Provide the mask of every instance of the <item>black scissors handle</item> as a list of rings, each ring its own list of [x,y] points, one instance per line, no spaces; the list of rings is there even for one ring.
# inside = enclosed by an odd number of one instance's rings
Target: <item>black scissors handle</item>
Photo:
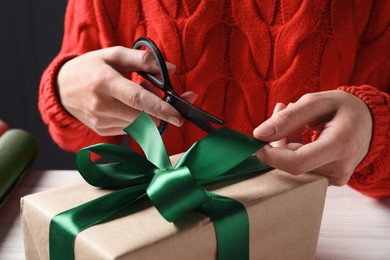
[[[136,49],[141,49],[142,47],[146,47],[150,49],[152,54],[153,54],[159,66],[161,74],[161,79],[155,75],[151,73],[141,71],[137,72],[143,77],[148,80],[159,88],[165,92],[174,92],[170,81],[169,74],[165,61],[165,60],[162,54],[154,42],[150,39],[145,37],[140,37],[134,44],[133,48]]]
[[[189,120],[201,129],[206,132],[210,132],[215,130],[213,126],[208,123],[209,122],[224,125],[223,121],[217,118],[179,97],[173,88],[170,81],[169,74],[168,70],[166,66],[165,59],[156,45],[151,39],[145,37],[141,37],[134,43],[133,48],[136,49],[141,49],[142,47],[146,47],[150,49],[156,60],[159,66],[161,74],[161,78],[151,73],[141,71],[136,72],[146,79],[159,88],[164,92],[164,100],[168,103],[172,105],[181,115]],[[162,120],[158,128],[161,135],[165,132],[168,123]]]
[[[149,38],[145,37],[140,37],[142,38],[137,39],[133,46],[133,49],[141,49],[142,47],[146,47],[150,49],[155,58],[160,69],[161,79],[155,75],[151,73],[140,71],[136,72],[146,79],[159,88],[164,91],[164,99],[167,103],[171,104],[170,94],[176,94],[172,87],[169,76],[168,70],[166,66],[165,60],[162,54],[155,43]],[[160,124],[158,129],[161,135],[165,132],[168,124],[166,121],[161,120]]]

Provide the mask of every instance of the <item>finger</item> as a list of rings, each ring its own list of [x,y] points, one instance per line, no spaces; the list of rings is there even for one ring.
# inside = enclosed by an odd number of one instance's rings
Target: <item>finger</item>
[[[183,93],[180,97],[187,101],[188,102],[192,104],[197,99],[198,95],[195,93],[191,91],[190,91]]]
[[[4,121],[0,120],[0,136],[6,132],[9,128],[8,126]]]
[[[114,101],[116,102],[111,102],[106,108],[100,109],[103,111],[99,113],[99,117],[103,117],[100,125],[108,127],[118,127],[122,128],[126,127],[129,123],[133,122],[139,115],[140,111],[132,108],[125,104],[117,100]],[[155,118],[155,117],[150,115],[151,118],[157,126],[158,125],[160,124],[160,119]],[[103,118],[117,119],[114,121],[116,122],[110,122],[104,123],[104,119]]]
[[[103,49],[99,51],[98,55],[109,64],[117,69],[121,71],[143,71],[158,74],[160,73],[160,69],[158,65],[157,61],[152,53],[148,51],[144,50],[139,50],[118,46],[114,47]],[[175,72],[176,67],[173,63],[166,62],[167,68],[170,74]]]
[[[293,174],[302,174],[316,169],[331,162],[335,161],[340,158],[340,147],[336,145],[332,145],[333,142],[323,139],[301,146],[296,145],[298,149],[292,150],[288,148],[274,147],[267,145],[265,146],[256,153],[260,160],[271,166]]]
[[[198,95],[192,91],[188,91],[180,95],[181,98],[192,104],[197,99]],[[145,88],[147,90],[153,93],[158,96],[159,93],[158,92],[159,89],[153,86],[153,85],[146,81],[142,81],[144,82],[141,82],[141,86]]]
[[[286,138],[283,138],[273,142],[270,142],[270,145],[273,147],[282,147],[286,146]],[[277,112],[281,111],[286,108],[286,105],[282,103],[277,103],[274,108],[273,113],[274,114],[279,113]]]
[[[101,136],[107,136],[107,129],[111,129],[115,128],[118,129],[122,129],[130,123],[126,121],[115,117],[114,114],[110,113],[106,112],[108,113],[97,113],[99,114],[94,113],[86,114],[84,119],[83,122],[90,128],[95,132]],[[121,132],[117,131],[118,134],[124,134],[123,129]]]
[[[308,132],[308,130],[307,126],[304,126],[304,127],[297,130],[293,132],[290,132],[286,139],[286,142],[302,142],[302,137],[307,130]],[[294,103],[292,103],[290,102],[287,106],[287,107],[291,107]]]
[[[87,122],[86,123],[92,130],[101,136],[106,136],[121,135],[125,134],[124,130],[123,129],[131,123],[139,115],[140,111],[133,110],[135,111],[132,114],[131,120],[127,121],[117,118],[117,114],[112,114],[106,113],[111,116],[108,117],[101,114],[97,117],[89,117]],[[156,119],[152,115],[151,118],[157,126],[160,122],[160,120]]]
[[[275,141],[289,135],[289,134],[301,129],[307,125],[315,125],[331,117],[335,110],[335,104],[324,98],[322,102],[318,102],[320,93],[315,93],[317,94],[306,95],[296,102],[291,104],[283,110],[278,112],[255,129],[253,133],[255,138],[265,141]]]
[[[144,111],[152,116],[157,118],[168,122],[177,126],[181,126],[183,122],[183,119],[178,111],[174,109],[171,105],[139,85],[120,76],[113,85],[112,83],[111,92],[112,90],[112,96],[122,102],[126,105],[130,107],[139,111]]]
[[[265,146],[263,149],[259,150],[256,154],[260,160],[269,165],[273,167],[292,174],[297,175],[309,172],[318,175],[325,177],[329,180],[329,184],[337,186],[341,186],[346,184],[348,182],[352,172],[347,171],[342,173],[341,169],[343,168],[334,161],[311,170],[306,170],[304,164],[305,163],[299,163],[298,159],[293,154],[291,160],[284,160],[279,158],[279,162],[276,158],[275,161],[268,160],[268,156],[272,157],[276,156],[272,153],[278,153],[273,149],[271,152],[267,151],[270,148]],[[301,145],[297,144],[291,145],[290,143],[288,149],[293,149],[291,152],[303,146]],[[293,165],[298,164],[298,167]],[[270,154],[264,154],[264,152]]]

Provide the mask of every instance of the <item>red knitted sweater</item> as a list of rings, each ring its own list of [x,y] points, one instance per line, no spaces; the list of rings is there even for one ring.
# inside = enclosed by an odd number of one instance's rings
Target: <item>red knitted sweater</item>
[[[101,137],[71,116],[62,108],[54,89],[57,73],[62,64],[73,57],[92,50],[118,45],[131,47],[135,39],[141,36],[148,36],[158,44],[168,60],[177,66],[172,82],[175,89],[180,93],[191,90],[198,94],[196,105],[223,119],[229,127],[250,134],[254,128],[270,116],[277,102],[289,103],[295,101],[305,93],[329,90],[338,88],[356,95],[369,106],[373,119],[373,135],[369,152],[349,181],[349,185],[370,196],[381,197],[390,195],[390,89],[390,38],[389,19],[390,1],[352,1],[310,0],[272,1],[238,0],[213,1],[199,0],[162,0],[158,1],[136,0],[129,1],[87,0],[69,0],[65,22],[65,32],[61,51],[44,73],[41,81],[39,97],[39,109],[55,142],[65,150],[75,152],[82,147],[99,142],[119,143],[122,137]],[[186,123],[181,128],[169,127],[164,139],[170,154],[184,151],[204,134],[190,124]]]

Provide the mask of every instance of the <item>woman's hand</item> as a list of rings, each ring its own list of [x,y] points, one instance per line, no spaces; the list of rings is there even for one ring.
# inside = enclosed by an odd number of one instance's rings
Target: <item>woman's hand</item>
[[[123,47],[112,47],[87,53],[71,60],[64,64],[59,73],[58,78],[58,94],[63,106],[69,113],[89,127],[101,136],[125,134],[122,129],[135,119],[138,115],[140,111],[144,111],[153,117],[157,124],[159,120],[163,120],[178,126],[182,124],[183,120],[180,114],[174,108],[159,97],[138,84],[129,80],[123,76],[123,73],[134,71],[142,71],[159,74],[159,68],[154,57],[150,52],[131,49]],[[191,102],[196,98],[194,93],[190,92],[185,92],[182,97]],[[167,66],[170,73],[175,70],[175,66],[167,61]]]
[[[372,119],[369,109],[363,101],[353,95],[343,91],[335,90],[304,95],[297,102],[288,105],[278,104],[272,117],[256,128],[253,133],[255,138],[271,143],[258,151],[256,155],[266,164],[293,174],[301,174],[307,172],[313,172],[324,176],[329,179],[330,184],[340,186],[347,183],[356,167],[368,152],[372,131]],[[319,132],[319,139],[307,144],[302,144],[297,138],[297,132],[301,133],[306,127]]]
[[[6,132],[9,128],[7,124],[3,121],[0,119],[0,136]]]

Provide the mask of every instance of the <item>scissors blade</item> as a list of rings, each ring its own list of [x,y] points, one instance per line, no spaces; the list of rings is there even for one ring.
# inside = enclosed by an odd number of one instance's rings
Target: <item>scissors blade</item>
[[[206,121],[202,120],[190,119],[191,122],[204,131],[208,133],[209,133],[215,130],[215,128]]]
[[[178,96],[174,93],[168,93],[170,94],[166,94],[170,97],[170,104],[184,117],[194,122],[195,124],[195,121],[205,121],[205,123],[210,122],[222,125],[224,125],[224,122],[220,119],[197,107],[186,101]]]

